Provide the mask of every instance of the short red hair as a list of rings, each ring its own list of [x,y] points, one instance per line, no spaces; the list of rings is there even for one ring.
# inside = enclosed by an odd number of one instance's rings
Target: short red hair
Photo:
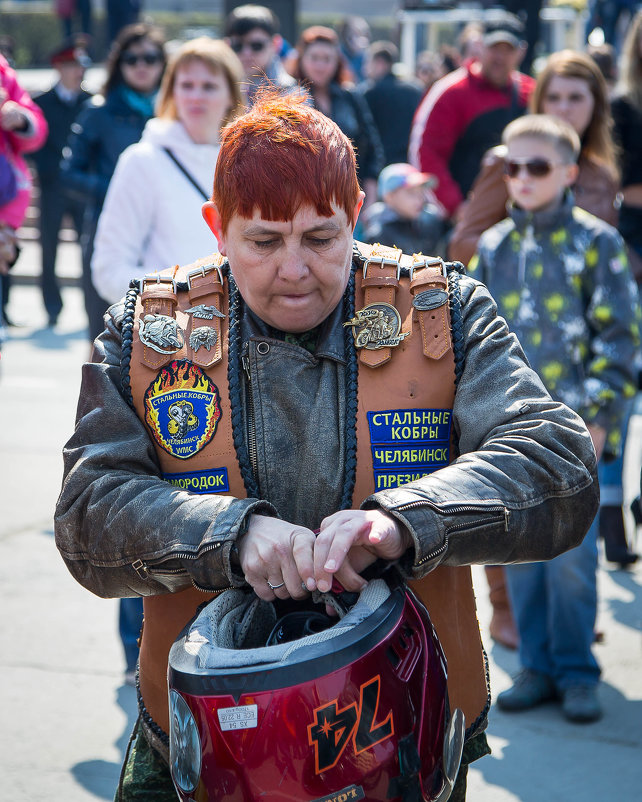
[[[221,147],[216,168],[212,198],[221,217],[221,230],[225,232],[233,215],[251,218],[257,209],[263,219],[274,221],[290,221],[301,206],[311,204],[319,215],[329,217],[333,214],[332,203],[343,209],[351,221],[360,190],[357,178],[354,150],[350,141],[334,122],[308,104],[307,97],[301,93],[282,94],[271,91],[260,94],[251,110],[226,126],[221,134]]]

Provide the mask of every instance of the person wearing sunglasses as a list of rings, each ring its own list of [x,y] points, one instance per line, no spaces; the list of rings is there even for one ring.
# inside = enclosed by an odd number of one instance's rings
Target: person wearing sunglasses
[[[579,135],[581,144],[577,175],[573,187],[575,204],[614,226],[617,220],[615,205],[619,184],[613,140],[611,134],[612,120],[606,82],[596,63],[587,54],[571,50],[563,50],[550,55],[538,77],[529,107],[531,112],[551,114],[567,121]],[[505,147],[501,144],[488,152],[483,160],[481,169],[461,209],[448,246],[448,258],[467,264],[475,252],[481,233],[506,217],[506,205],[509,199],[504,176]],[[496,641],[509,648],[516,648],[518,641],[516,629],[512,617],[502,567],[493,566],[486,569],[493,612],[490,624],[490,634]]]
[[[287,73],[281,61],[280,55],[285,43],[279,32],[280,23],[277,16],[267,7],[253,4],[239,6],[231,11],[225,21],[225,40],[238,56],[243,67],[244,75],[242,86],[247,102],[251,104],[258,88],[268,83],[273,86],[285,88],[292,87],[295,83],[294,79]]]
[[[571,189],[578,175],[577,159],[581,148],[579,136],[571,124],[550,115],[528,115],[513,122],[504,130],[504,178],[510,200],[509,217],[485,232],[469,265],[469,274],[488,285],[500,312],[518,338],[529,361],[554,399],[566,403],[584,419],[599,457],[616,458],[622,449],[621,431],[629,400],[635,395],[634,362],[639,343],[637,293],[621,236],[614,227],[574,205]],[[601,716],[598,688],[600,669],[592,650],[597,607],[596,569],[599,522],[596,518],[580,546],[548,562],[504,566],[518,635],[521,671],[512,687],[497,696],[497,706],[506,711],[522,711],[548,701],[561,701],[563,714],[570,722],[592,722]]]
[[[164,40],[160,31],[146,24],[136,23],[123,29],[112,46],[108,60],[106,81],[100,95],[96,96],[80,113],[71,130],[61,165],[61,179],[69,193],[84,205],[83,233],[81,237],[85,307],[89,323],[89,336],[91,343],[103,328],[103,316],[108,304],[96,291],[91,278],[91,261],[97,224],[109,183],[120,155],[125,148],[139,140],[147,121],[153,116],[155,99],[166,63]]]

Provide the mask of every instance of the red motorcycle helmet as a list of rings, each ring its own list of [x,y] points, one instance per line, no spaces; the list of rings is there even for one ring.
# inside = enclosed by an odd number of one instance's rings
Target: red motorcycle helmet
[[[464,736],[464,717],[459,709],[449,714],[446,660],[426,609],[404,584],[377,579],[370,582],[360,594],[351,594],[350,605],[340,621],[325,614],[325,605],[289,613],[277,621],[276,607],[243,590],[227,590],[205,606],[172,646],[169,659],[170,769],[181,802],[348,802],[352,800],[422,802],[444,802],[449,798],[459,768]],[[317,600],[328,603],[327,594]]]

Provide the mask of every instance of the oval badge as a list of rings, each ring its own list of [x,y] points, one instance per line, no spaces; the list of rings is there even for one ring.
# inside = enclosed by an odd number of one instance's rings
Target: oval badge
[[[438,289],[429,289],[418,294],[413,300],[413,307],[420,311],[426,311],[438,308],[444,305],[448,300],[448,294],[446,291]]]

